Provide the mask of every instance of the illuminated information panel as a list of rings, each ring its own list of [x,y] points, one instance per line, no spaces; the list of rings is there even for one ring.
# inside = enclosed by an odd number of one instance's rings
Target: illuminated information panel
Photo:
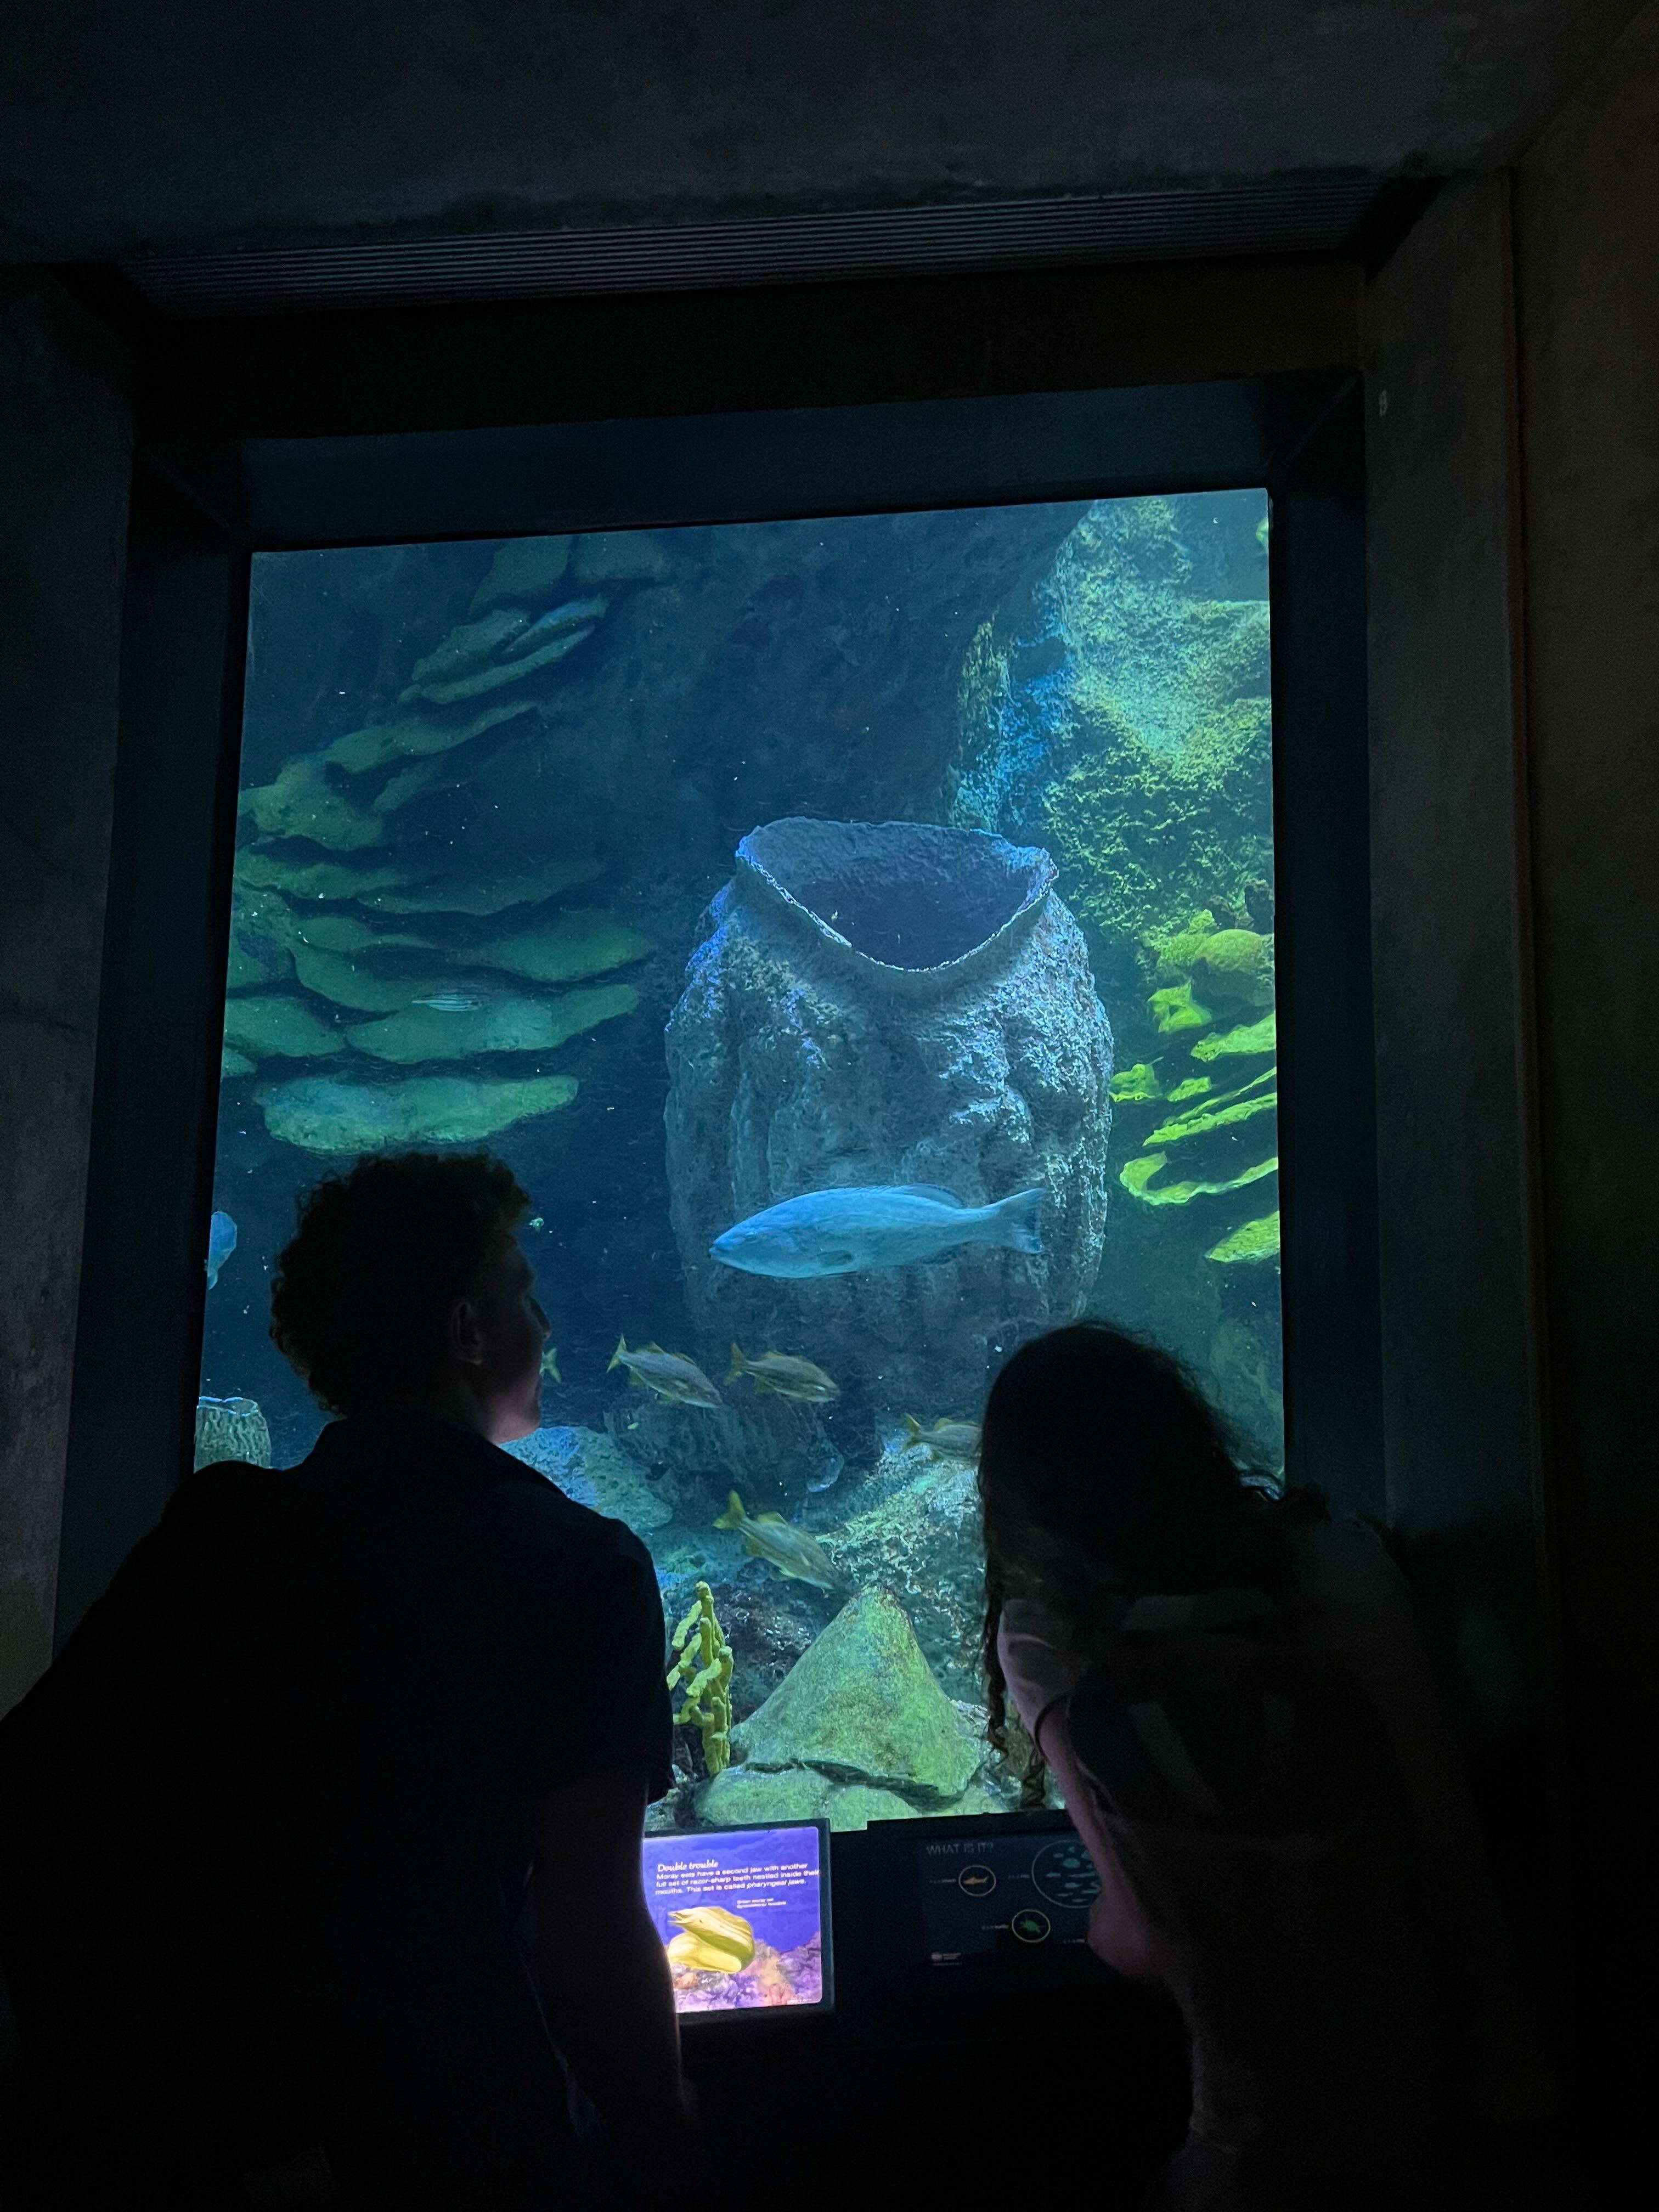
[[[646,1836],[642,1849],[644,1894],[669,1958],[678,2008],[682,2014],[731,2013],[781,2007],[826,2009],[832,1993],[830,1928],[827,1905],[827,1831],[818,1823]]]
[[[1086,1942],[1089,1911],[1100,1884],[1082,1841],[1070,1832],[987,1834],[917,1844],[923,1934],[929,1963],[944,1966],[1009,1948],[1082,1945]]]

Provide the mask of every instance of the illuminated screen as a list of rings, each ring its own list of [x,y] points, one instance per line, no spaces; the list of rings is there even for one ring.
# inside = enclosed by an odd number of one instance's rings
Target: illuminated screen
[[[924,1941],[931,1965],[952,1965],[984,1953],[1085,1944],[1087,1937],[1089,1910],[1099,1891],[1098,1876],[1079,1838],[1066,1833],[983,1833],[917,1845]]]
[[[824,2008],[830,1997],[830,1929],[824,1908],[823,1833],[816,1824],[647,1836],[643,1845],[644,1895],[669,1957],[678,2008],[682,2014],[727,2013],[781,2007]]]

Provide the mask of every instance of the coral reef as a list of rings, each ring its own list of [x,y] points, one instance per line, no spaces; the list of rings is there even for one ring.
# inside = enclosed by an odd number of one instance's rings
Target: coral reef
[[[677,1626],[670,1642],[675,1657],[666,1678],[670,1692],[684,1684],[684,1699],[673,1717],[676,1725],[696,1727],[700,1734],[706,1771],[712,1778],[730,1765],[733,1653],[714,1613],[712,1591],[705,1580],[697,1582],[694,1603]]]
[[[1244,1224],[1208,1251],[1206,1257],[1221,1265],[1277,1263],[1280,1251],[1279,1216],[1277,1211],[1269,1215]]]
[[[629,984],[548,999],[502,991],[501,971],[536,984],[577,981],[643,959],[651,942],[623,918],[591,906],[566,910],[550,902],[604,872],[591,849],[526,850],[521,840],[501,837],[480,784],[509,755],[525,763],[545,732],[565,666],[655,563],[614,560],[615,588],[563,587],[573,562],[569,540],[501,547],[465,613],[413,659],[377,718],[282,761],[271,780],[243,791],[239,811],[252,837],[237,854],[225,1043],[245,1061],[333,1059],[347,1050],[412,1069],[487,1054],[545,1055],[596,1024],[633,1013],[640,1000]],[[410,1141],[468,1141],[567,1100],[545,1091],[527,1105],[497,1087],[461,1103],[458,1091],[404,1085],[395,1091],[281,1091],[266,1102],[270,1133],[312,1152]],[[314,1012],[311,1002],[381,1018],[346,1029]],[[263,988],[293,977],[307,997],[268,994]],[[559,1081],[538,1064],[525,1070],[525,1084]],[[399,917],[420,915],[428,925],[416,934],[399,927]]]
[[[1098,1265],[1105,1224],[1112,1039],[1076,926],[1051,890],[1048,855],[981,835],[910,823],[866,824],[787,819],[751,833],[739,847],[738,876],[715,899],[666,1034],[672,1085],[666,1114],[672,1217],[693,1318],[709,1346],[761,1338],[814,1358],[835,1374],[863,1375],[876,1401],[891,1407],[938,1393],[963,1405],[975,1402],[1003,1345],[1081,1311]],[[963,1244],[931,1264],[780,1282],[723,1267],[708,1252],[717,1236],[782,1200],[822,1188],[915,1183],[941,1187],[970,1206],[1042,1187],[1041,1253]]]

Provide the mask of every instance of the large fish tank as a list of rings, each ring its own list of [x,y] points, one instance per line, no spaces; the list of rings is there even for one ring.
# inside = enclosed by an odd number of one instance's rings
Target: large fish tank
[[[985,1747],[974,1444],[988,1381],[1021,1341],[1085,1313],[1140,1329],[1192,1364],[1264,1469],[1283,1462],[1277,1179],[1267,501],[1251,491],[258,556],[254,562],[240,803],[198,1456],[302,1457],[324,1418],[267,1339],[269,1276],[307,1188],[371,1151],[487,1146],[508,1162],[534,1201],[523,1237],[554,1326],[540,1431],[514,1450],[574,1498],[626,1522],[651,1549],[669,1619],[708,1679],[676,1734],[678,1784],[653,1820],[682,1826],[990,1812],[1015,1803],[1018,1783]]]

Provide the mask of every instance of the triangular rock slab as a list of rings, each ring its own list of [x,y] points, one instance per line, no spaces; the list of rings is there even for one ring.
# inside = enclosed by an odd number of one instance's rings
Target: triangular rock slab
[[[752,1771],[810,1766],[835,1778],[896,1791],[921,1802],[951,1800],[962,1795],[981,1763],[981,1748],[966,1722],[946,1698],[924,1657],[905,1611],[889,1590],[875,1587],[859,1592],[830,1623],[765,1702],[732,1733],[733,1750]]]

